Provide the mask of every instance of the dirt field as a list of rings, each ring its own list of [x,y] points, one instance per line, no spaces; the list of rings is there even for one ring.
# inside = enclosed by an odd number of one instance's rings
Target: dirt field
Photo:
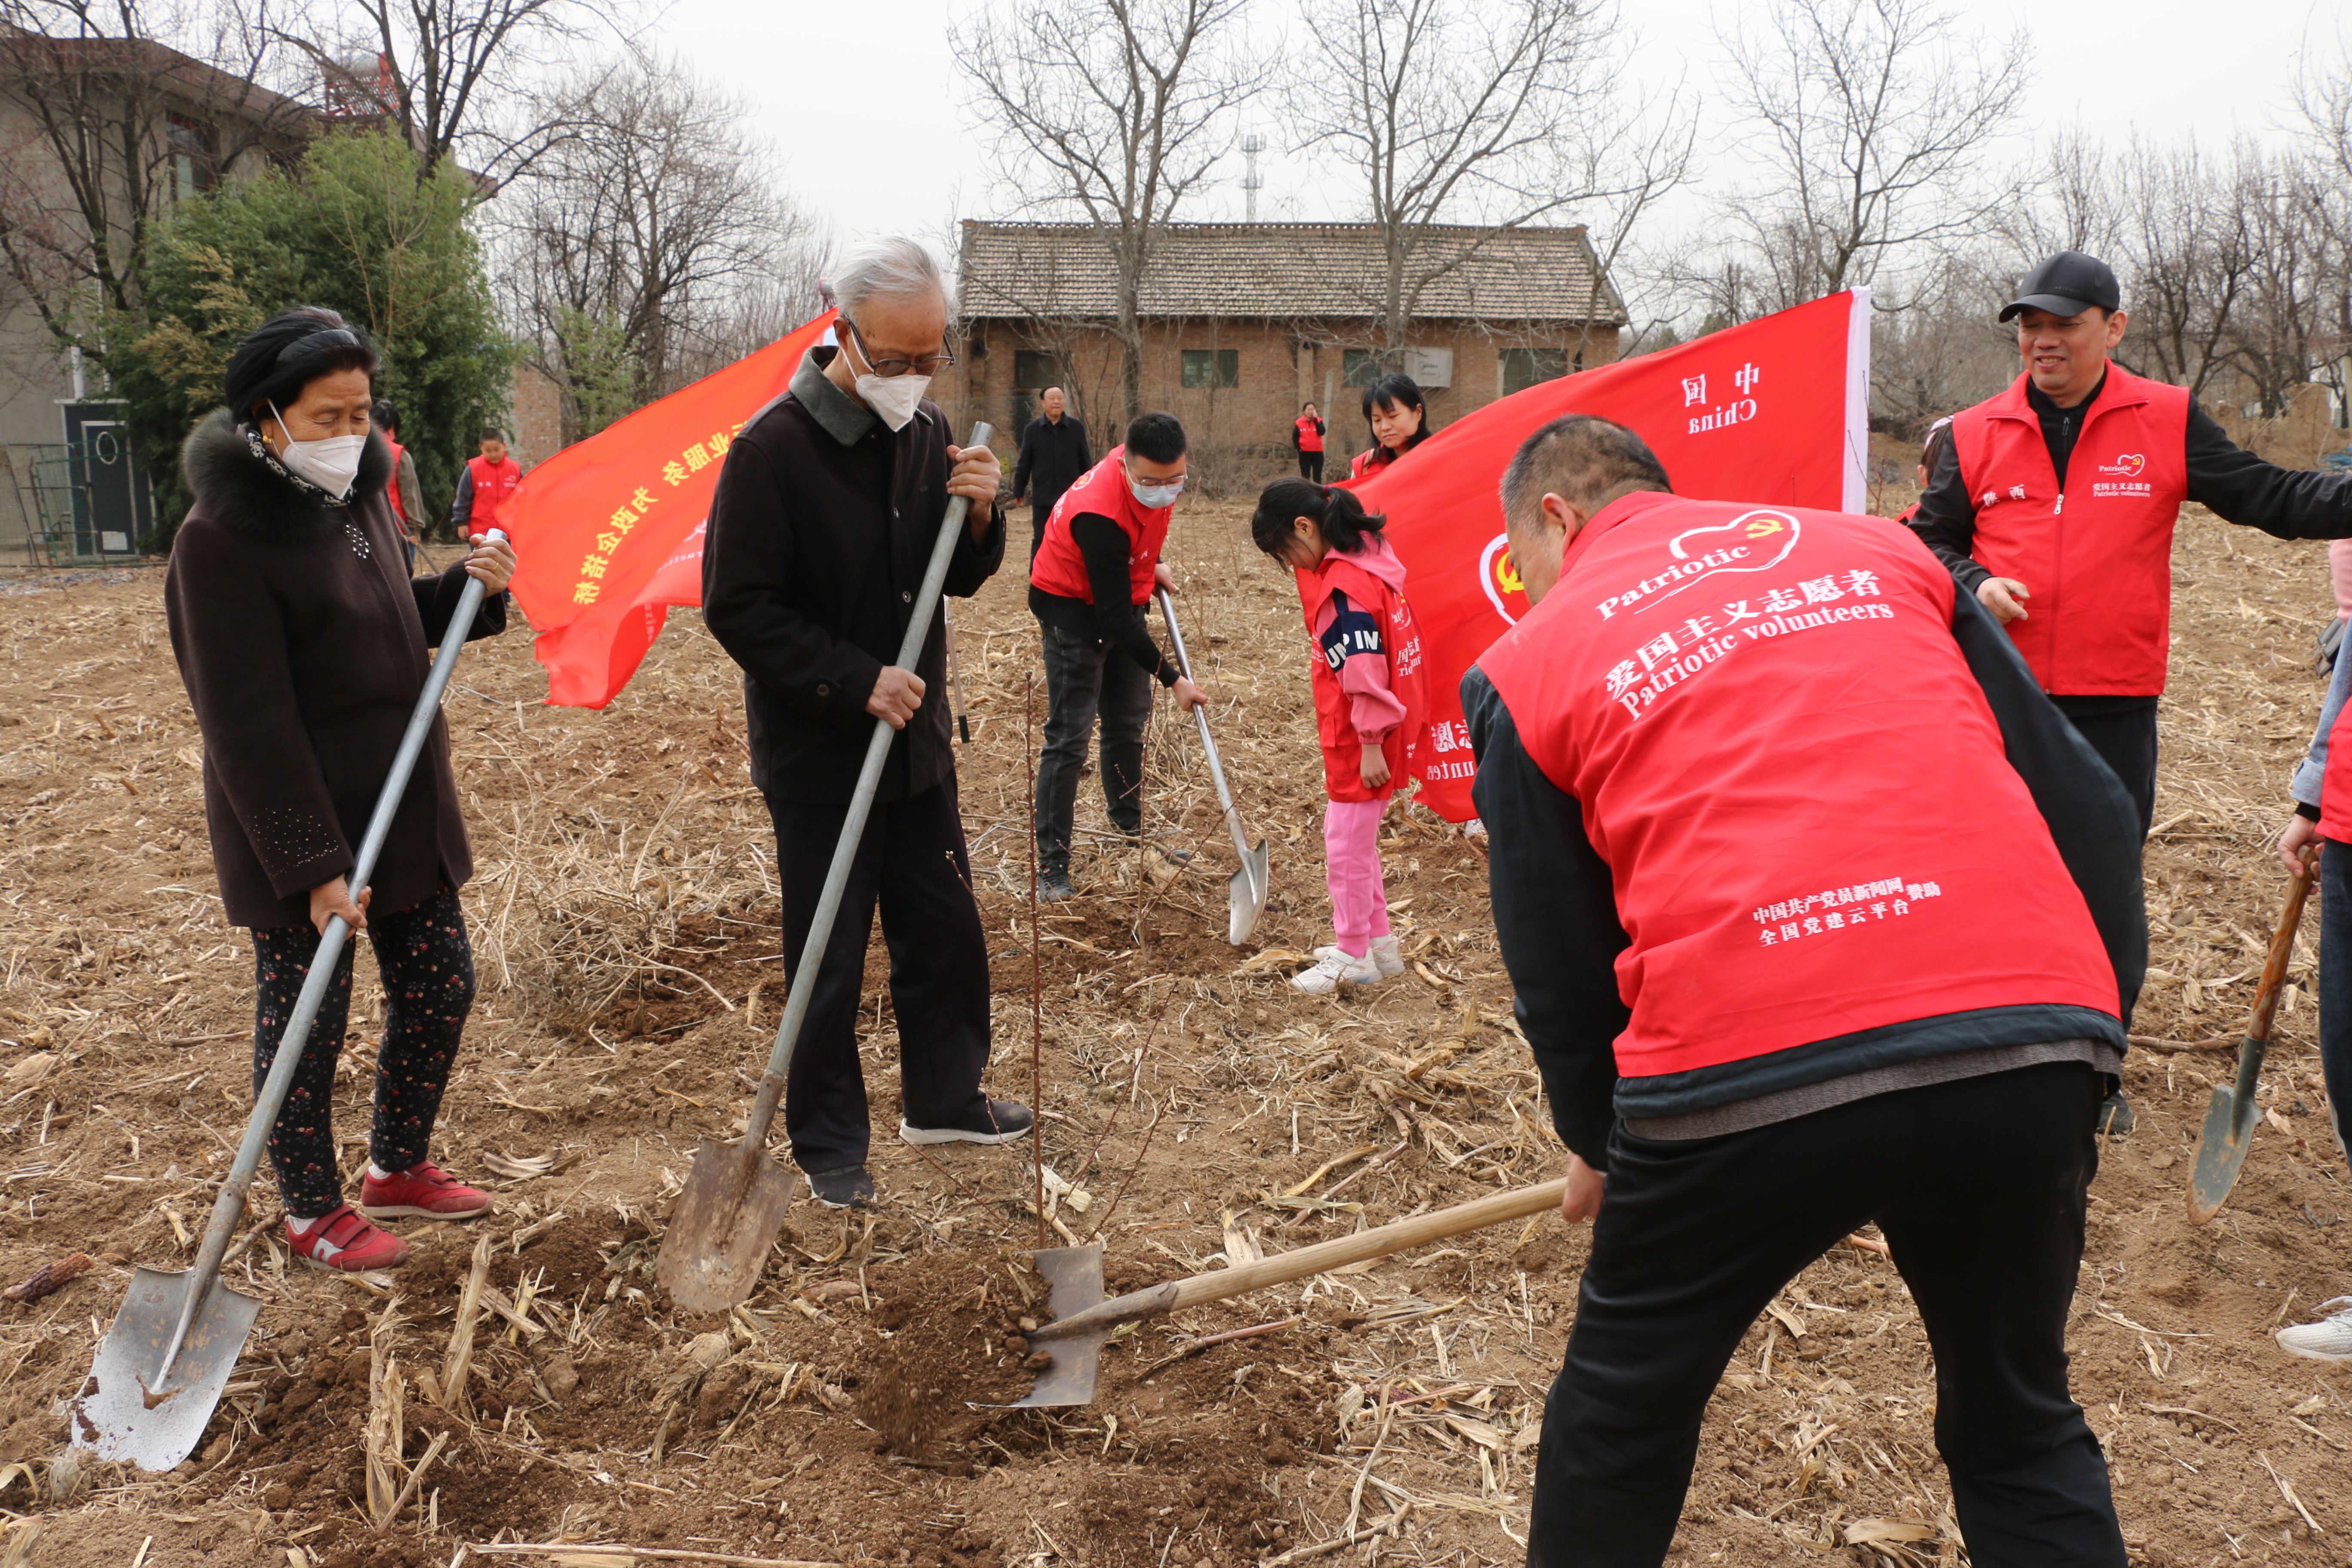
[[[0,584],[0,1280],[79,1248],[101,1265],[43,1300],[0,1306],[0,1563],[20,1564],[441,1564],[560,1560],[460,1553],[473,1542],[557,1541],[918,1568],[1240,1568],[1391,1521],[1391,1533],[1323,1562],[1517,1563],[1542,1400],[1571,1315],[1583,1239],[1548,1218],[1146,1325],[1107,1351],[1098,1401],[1054,1415],[976,1409],[1025,1392],[1021,1329],[1046,1313],[1022,1255],[1038,1242],[1026,1150],[917,1152],[896,1142],[895,1034],[878,944],[868,964],[866,1034],[883,1209],[847,1218],[801,1201],[749,1307],[725,1319],[675,1314],[650,1277],[662,1219],[700,1140],[738,1127],[782,1002],[771,830],[744,771],[738,678],[688,613],[609,711],[551,710],[521,632],[469,649],[447,703],[481,870],[467,891],[483,990],[435,1153],[456,1173],[499,1190],[501,1212],[472,1228],[400,1222],[418,1255],[394,1275],[350,1280],[292,1266],[268,1229],[229,1272],[267,1305],[198,1458],[156,1479],[65,1458],[65,1411],[135,1263],[184,1267],[249,1103],[250,947],[220,921],[201,817],[197,748],[151,574],[116,581]],[[1193,739],[1163,708],[1151,736],[1149,827],[1200,855],[1164,889],[1123,853],[1080,858],[1081,900],[1045,914],[1033,1002],[1024,760],[1034,635],[1016,574],[1002,575],[964,615],[965,678],[976,722],[961,797],[995,965],[997,1093],[1042,1103],[1055,1245],[1100,1235],[1113,1289],[1138,1286],[1550,1176],[1557,1157],[1488,921],[1481,847],[1413,810],[1382,841],[1412,973],[1341,1001],[1293,995],[1284,975],[1327,932],[1307,662],[1292,587],[1244,544],[1234,508],[1192,503],[1170,549],[1244,814],[1274,844],[1277,896],[1250,952],[1222,942],[1225,844]],[[2352,1374],[2278,1352],[2268,1329],[2346,1289],[2347,1172],[2328,1131],[2307,994],[2313,918],[2264,1092],[2272,1111],[2226,1216],[2200,1230],[2183,1215],[2186,1159],[2223,1055],[2134,1052],[2127,1075],[2140,1128],[2105,1153],[2073,1331],[2076,1391],[2107,1447],[2136,1562],[2343,1563],[2352,1534]],[[2284,882],[2263,851],[2321,690],[2306,655],[2328,603],[2320,549],[2281,545],[2192,511],[2180,531],[2175,665],[2149,886],[2157,971],[2136,1027],[2177,1041],[2238,1030]],[[1964,1563],[1931,1436],[1932,1373],[1916,1316],[1884,1259],[1844,1248],[1806,1271],[1747,1340],[1712,1407],[1675,1563]],[[513,1317],[484,1316],[461,1388],[446,1361],[473,1245]],[[356,1038],[344,1056],[338,1132],[355,1183],[372,1080]],[[391,1493],[435,1450],[385,1529],[371,1526],[369,1455]],[[382,1016],[371,962],[361,961],[353,1035]],[[1079,823],[1104,826],[1091,778]],[[265,1176],[252,1219],[278,1212]]]

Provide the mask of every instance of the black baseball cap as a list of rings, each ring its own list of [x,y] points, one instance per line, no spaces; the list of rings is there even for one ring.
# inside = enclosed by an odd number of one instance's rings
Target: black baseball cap
[[[2028,307],[2063,317],[2073,317],[2095,306],[2112,312],[2121,308],[2120,286],[2111,268],[2097,258],[2077,251],[2062,251],[2039,263],[2020,284],[2018,296],[1999,313],[1998,321],[2006,323]]]

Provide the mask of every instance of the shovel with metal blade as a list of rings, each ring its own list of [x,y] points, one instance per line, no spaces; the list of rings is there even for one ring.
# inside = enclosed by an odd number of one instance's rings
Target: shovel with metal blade
[[[1265,909],[1269,892],[1269,852],[1264,838],[1252,849],[1230,791],[1203,709],[1194,709],[1204,753],[1241,866],[1229,880],[1229,943],[1237,946],[1246,942]],[[1176,653],[1179,667],[1187,679],[1194,678],[1170,594],[1163,588],[1157,594]]]
[[[2260,1113],[2254,1098],[2284,973],[2290,963],[2302,912],[2315,873],[2315,848],[2306,846],[2272,940],[2240,1055],[2234,1084],[2214,1089],[2190,1173],[2187,1209],[2195,1223],[2205,1224],[2223,1206],[2242,1170]]]
[[[328,921],[191,1268],[182,1272],[139,1267],[71,1415],[70,1442],[110,1460],[129,1461],[152,1473],[171,1470],[194,1450],[230,1375],[262,1303],[218,1285],[223,1261],[246,1209],[249,1188],[352,929],[339,915]],[[480,580],[469,578],[445,633],[347,878],[353,890],[366,888],[485,592]],[[504,532],[493,529],[486,537],[502,542]]]
[[[1097,1246],[1037,1250],[1032,1257],[1050,1286],[1049,1304],[1057,1316],[1028,1337],[1034,1349],[1050,1352],[1054,1363],[1040,1374],[1032,1394],[1010,1408],[1082,1405],[1090,1402],[1096,1392],[1100,1350],[1118,1326],[1295,1280],[1557,1207],[1567,1187],[1563,1179],[1487,1197],[1236,1267],[1195,1275],[1105,1300],[1102,1294],[1102,1249]]]
[[[886,720],[877,719],[769,1058],[741,1139],[730,1148],[707,1138],[701,1142],[684,1187],[670,1215],[657,1259],[656,1279],[679,1306],[694,1312],[723,1311],[749,1299],[794,1193],[794,1174],[766,1159],[765,1147],[830,936],[896,731]],[[960,531],[967,523],[969,499],[950,497],[897,659],[898,668],[912,670],[919,661]],[[973,426],[968,447],[985,447],[993,431],[983,422]],[[946,693],[926,693],[925,701],[944,700]]]

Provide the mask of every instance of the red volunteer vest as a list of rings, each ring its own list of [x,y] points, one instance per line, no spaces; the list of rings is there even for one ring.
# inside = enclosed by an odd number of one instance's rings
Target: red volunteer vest
[[[1298,434],[1299,449],[1306,452],[1322,452],[1325,448],[1323,434],[1317,428],[1317,422],[1312,418],[1302,416],[1295,422]]]
[[[1632,1021],[1614,1045],[1621,1075],[1644,1078],[1744,1060],[1882,1026],[1988,1007],[2052,1003],[2118,1012],[2114,974],[2089,913],[2022,782],[2006,762],[1997,722],[1948,630],[1956,584],[1910,531],[1881,519],[1639,494],[1611,504],[1573,541],[1559,584],[1480,659],[1537,767],[1580,803],[1591,844],[1612,869],[1615,903],[1631,942],[1616,965]]]
[[[404,447],[386,437],[385,443],[392,455],[393,464],[386,493],[392,508],[404,532],[407,529],[408,520],[400,493],[399,476],[400,464],[404,454]]]
[[[1409,776],[1420,753],[1426,720],[1425,670],[1419,628],[1404,595],[1334,550],[1313,570],[1295,573],[1315,659],[1313,686],[1318,737],[1323,753],[1328,795],[1334,801],[1360,802],[1387,797]],[[1334,587],[1346,595],[1351,605],[1377,617],[1387,662],[1390,689],[1406,710],[1404,718],[1387,734],[1381,746],[1392,778],[1380,793],[1365,788],[1360,774],[1361,741],[1352,720],[1352,698],[1342,689],[1332,658],[1314,638],[1316,613]],[[1346,648],[1334,651],[1344,661]]]
[[[1139,605],[1150,602],[1154,587],[1154,574],[1168,532],[1172,508],[1145,509],[1136,502],[1124,468],[1124,445],[1113,447],[1099,463],[1064,492],[1052,510],[1030,573],[1030,584],[1045,592],[1093,604],[1093,593],[1083,556],[1071,532],[1072,521],[1082,512],[1108,517],[1129,536],[1131,603]]]
[[[2347,702],[2331,728],[2328,756],[2323,773],[2321,812],[2318,828],[2320,835],[2341,845],[2352,844],[2352,702]]]
[[[467,529],[477,532],[497,524],[503,506],[523,477],[519,465],[511,457],[494,465],[479,455],[467,463],[474,484]]]
[[[2185,433],[2190,404],[2188,390],[2141,378],[2111,364],[2099,395],[2085,409],[2063,494],[2021,376],[2010,390],[1954,417],[1952,434],[1961,474],[1978,508],[1973,557],[1995,574],[2018,579],[2031,590],[2027,616],[2007,627],[2045,691],[2066,695],[2158,695],[2166,684],[2170,595],[2169,559],[2174,526],[2186,493]]]

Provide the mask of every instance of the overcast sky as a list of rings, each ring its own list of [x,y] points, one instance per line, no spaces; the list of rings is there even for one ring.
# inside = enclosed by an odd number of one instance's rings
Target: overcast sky
[[[971,0],[866,0],[824,5],[747,0],[674,0],[644,43],[679,54],[697,73],[735,90],[754,105],[756,127],[784,153],[786,184],[843,238],[898,230],[946,243],[954,220],[1003,213],[986,166],[986,131],[971,114],[947,46],[948,17],[968,11]],[[2132,126],[2163,137],[2189,131],[2219,144],[2237,131],[2277,141],[2289,120],[2291,78],[2305,37],[2332,52],[2340,11],[2316,0],[2077,0],[2058,5],[1965,7],[1979,29],[2027,28],[2035,68],[2020,154],[2030,142],[2078,122],[2120,140]],[[1633,81],[1660,85],[1682,77],[1698,96],[1718,98],[1722,68],[1709,20],[1714,0],[1637,0],[1623,6],[1641,36],[1625,66]],[[1282,124],[1269,114],[1261,217],[1352,217],[1340,173],[1287,149]],[[1189,216],[1239,220],[1244,213],[1238,157],[1228,178]],[[1718,184],[1733,174],[1729,158],[1713,158],[1709,177]]]

